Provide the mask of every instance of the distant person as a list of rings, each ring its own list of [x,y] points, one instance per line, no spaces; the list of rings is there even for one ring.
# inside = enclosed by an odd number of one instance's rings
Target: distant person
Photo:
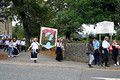
[[[94,61],[94,65],[98,64],[99,66],[100,62],[100,58],[99,60],[100,56],[99,47],[99,43],[95,37],[94,36],[94,40],[93,38],[94,42],[93,44],[95,52],[94,53],[94,59],[95,57]]]
[[[93,68],[92,63],[94,59],[94,54],[93,56],[94,52],[93,40],[90,40],[89,44],[88,45],[88,51],[90,59],[89,62],[88,66],[91,68]]]
[[[30,43],[33,43],[34,41],[33,37],[30,41]]]
[[[25,49],[26,43],[24,38],[21,42],[21,53],[24,49],[25,51],[26,53],[26,47]]]
[[[114,66],[119,65],[119,63],[117,59],[118,58],[118,54],[119,54],[117,46],[118,46],[116,41],[114,40],[113,39],[112,46],[113,50],[112,51],[112,58],[114,61]]]
[[[73,38],[70,38],[70,43],[74,42],[73,41]]]
[[[39,50],[38,52],[39,48],[39,45],[41,44],[38,43],[36,38],[34,38],[34,42],[32,43],[28,49],[29,51],[31,47],[31,60],[34,60],[35,63],[37,63],[37,57]]]
[[[103,60],[101,62],[101,66],[103,66],[104,61],[105,63],[105,67],[110,67],[108,64],[109,56],[109,52],[108,47],[109,49],[110,45],[108,42],[109,38],[107,36],[104,38],[104,42],[103,40],[102,45],[104,53],[103,52],[104,55]]]
[[[21,40],[18,38],[16,42],[17,44],[17,48],[20,53],[20,46]]]
[[[2,39],[2,47],[4,50],[5,46],[5,39]]]
[[[62,61],[63,59],[62,50],[65,50],[63,45],[60,39],[58,39],[57,42],[56,48],[57,46],[56,52],[57,56],[56,54],[56,60],[58,61]]]
[[[6,48],[8,53],[8,49],[9,39],[6,39],[5,42],[4,52],[5,52]]]
[[[2,49],[2,39],[0,37],[0,49]]]
[[[12,47],[13,49],[13,40],[10,40],[9,44],[8,45],[8,57],[10,57],[10,52],[11,54],[11,56],[14,57],[13,54]]]

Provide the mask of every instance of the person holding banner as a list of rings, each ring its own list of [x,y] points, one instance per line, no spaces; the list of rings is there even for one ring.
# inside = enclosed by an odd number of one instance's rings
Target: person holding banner
[[[63,45],[60,39],[58,39],[56,45],[57,48],[56,51],[57,56],[56,54],[56,60],[60,62],[61,61],[63,60],[62,50],[65,50]]]
[[[39,50],[40,49],[38,49],[40,44],[38,43],[36,38],[34,38],[34,42],[32,43],[28,49],[29,51],[31,47],[31,60],[34,60],[35,63],[37,63],[37,57]]]

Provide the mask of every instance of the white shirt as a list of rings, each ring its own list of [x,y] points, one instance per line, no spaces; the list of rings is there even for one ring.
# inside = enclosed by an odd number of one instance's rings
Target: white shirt
[[[16,42],[13,42],[13,45],[14,47],[18,45],[17,44]]]
[[[21,41],[21,45],[24,46],[25,46],[26,42],[25,44],[25,41]]]
[[[5,45],[8,45],[9,44],[9,40],[6,40],[5,43]]]
[[[7,45],[12,48],[13,46],[13,44],[11,42]]]
[[[20,40],[18,40],[16,41],[17,45],[20,45]]]
[[[38,49],[39,43],[38,42],[34,42],[30,45],[32,45],[32,49]]]
[[[62,47],[62,41],[61,43],[57,42],[57,47]]]
[[[105,39],[102,43],[102,47],[104,48],[108,48],[110,45]]]

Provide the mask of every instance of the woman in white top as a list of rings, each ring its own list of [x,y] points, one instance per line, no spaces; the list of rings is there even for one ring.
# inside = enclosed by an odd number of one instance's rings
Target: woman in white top
[[[38,47],[39,49],[39,43],[38,43],[36,38],[34,38],[34,41],[28,49],[29,51],[31,47],[31,60],[34,60],[35,63],[37,63],[37,55],[39,51]]]
[[[17,44],[15,39],[13,39],[13,53],[14,57],[19,56],[19,53],[17,48]]]
[[[60,40],[59,38],[57,41],[57,43],[56,48],[57,46],[56,52],[57,56],[56,54],[56,60],[59,61],[63,60],[62,50],[64,50],[64,46],[63,46],[61,41]]]

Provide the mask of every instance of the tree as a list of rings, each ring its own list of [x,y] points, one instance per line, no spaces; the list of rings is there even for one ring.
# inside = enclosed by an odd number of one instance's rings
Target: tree
[[[64,4],[65,3],[69,4],[67,5],[67,9],[63,10],[58,12],[56,18],[54,20],[54,27],[58,26],[56,27],[58,28],[60,33],[64,35],[66,35],[67,38],[69,38],[69,36],[73,33],[77,33],[75,32],[81,31],[83,30],[82,25],[83,24],[95,24],[102,21],[113,21],[117,26],[117,24],[120,20],[120,15],[119,17],[120,9],[120,0],[65,0]]]
[[[12,37],[16,37],[21,39],[25,37],[24,32],[23,26],[21,25],[17,25],[13,27],[13,32],[14,36]]]
[[[30,37],[34,37],[39,36],[40,26],[44,25],[44,26],[48,24],[50,22],[49,20],[51,17],[51,12],[45,4],[44,0],[6,0],[4,1],[11,2],[12,2],[12,5],[8,8],[6,9],[5,13],[6,15],[11,17],[11,19],[18,20],[20,20],[20,23],[23,24],[23,28],[24,30],[27,43],[28,44],[29,44],[30,38]]]

